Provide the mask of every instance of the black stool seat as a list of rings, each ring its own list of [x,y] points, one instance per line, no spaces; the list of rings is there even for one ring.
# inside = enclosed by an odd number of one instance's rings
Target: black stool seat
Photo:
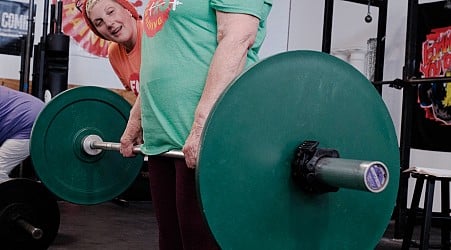
[[[426,186],[423,212],[421,216],[421,227],[420,244],[419,249],[424,250],[429,249],[429,244],[431,223],[432,219],[436,219],[440,221],[441,231],[441,249],[450,249],[450,226],[451,222],[450,211],[450,200],[449,183],[451,180],[451,176],[439,176],[429,173],[424,173],[412,172],[411,175],[416,181],[410,210],[408,215],[406,228],[403,240],[402,249],[406,250],[410,247],[416,219],[417,215],[419,212],[419,205],[423,187],[426,179]],[[441,181],[441,212],[439,216],[434,216],[432,211],[433,205],[434,190],[436,181]]]

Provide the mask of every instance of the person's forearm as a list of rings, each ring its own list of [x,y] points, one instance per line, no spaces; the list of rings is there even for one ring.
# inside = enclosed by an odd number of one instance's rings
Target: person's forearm
[[[218,22],[218,45],[211,62],[202,96],[195,113],[195,124],[202,126],[212,107],[224,90],[232,81],[236,77],[243,71],[246,63],[248,50],[254,43],[259,21],[257,18],[248,15],[217,12]]]
[[[203,125],[212,107],[223,91],[231,82],[243,69],[246,62],[248,48],[246,46],[232,41],[224,41],[219,44],[213,57],[202,96],[197,107],[195,115],[195,120]]]
[[[130,115],[129,120],[139,121],[139,126],[141,129],[141,99],[138,95],[134,104],[133,105],[132,109],[130,111]]]
[[[206,81],[202,94],[194,115],[194,121],[189,135],[186,140],[182,150],[185,156],[185,160],[188,167],[192,168],[196,168],[201,134],[204,128],[205,122],[213,106],[217,100],[234,78],[241,73],[246,63],[248,50],[253,45],[258,27],[258,18],[243,14],[217,12],[218,28],[218,45],[213,55]]]
[[[142,125],[141,124],[141,114],[140,101],[140,97],[138,96],[135,102],[130,111],[130,113],[128,121],[124,132],[121,138],[121,143],[132,143],[136,143],[136,141],[141,141],[142,139],[143,138],[138,138],[141,134]]]
[[[141,115],[140,100],[139,96],[138,96],[130,112],[129,118],[125,129],[120,139],[121,146],[120,151],[121,154],[126,157],[134,156],[133,149],[134,144],[142,144],[142,136],[141,132],[142,128],[141,121]]]

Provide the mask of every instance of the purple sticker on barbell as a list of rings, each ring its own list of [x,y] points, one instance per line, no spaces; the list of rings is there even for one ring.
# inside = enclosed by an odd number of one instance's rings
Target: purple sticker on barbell
[[[373,191],[375,191],[379,190],[385,186],[386,180],[387,175],[386,170],[382,165],[378,164],[372,164],[366,173],[366,181],[369,189]]]

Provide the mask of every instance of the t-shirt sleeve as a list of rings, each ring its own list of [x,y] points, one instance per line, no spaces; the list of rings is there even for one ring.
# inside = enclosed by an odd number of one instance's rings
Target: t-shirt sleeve
[[[247,14],[255,16],[260,19],[266,19],[266,15],[267,15],[266,11],[268,6],[272,6],[272,0],[211,0],[210,5],[213,9],[224,12],[235,13]]]

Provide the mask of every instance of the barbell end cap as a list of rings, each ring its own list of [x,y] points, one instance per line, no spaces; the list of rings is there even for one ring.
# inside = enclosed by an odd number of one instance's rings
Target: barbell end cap
[[[378,193],[383,191],[387,186],[389,182],[389,172],[387,167],[384,163],[377,161],[373,161],[371,162],[366,162],[362,163],[362,165],[365,169],[364,174],[364,182],[366,187],[369,192]]]
[[[32,225],[24,219],[22,218],[19,218],[15,219],[15,221],[18,225],[28,232],[33,239],[38,240],[42,238],[44,233],[42,229],[39,228]]]
[[[43,237],[43,233],[42,229],[38,228],[34,228],[31,232],[31,236],[34,237],[32,238],[38,240],[42,238]]]
[[[99,155],[102,151],[102,149],[98,148],[94,148],[93,145],[96,142],[103,142],[102,138],[101,137],[97,135],[92,134],[87,136],[82,140],[82,148],[85,153],[92,156]]]

